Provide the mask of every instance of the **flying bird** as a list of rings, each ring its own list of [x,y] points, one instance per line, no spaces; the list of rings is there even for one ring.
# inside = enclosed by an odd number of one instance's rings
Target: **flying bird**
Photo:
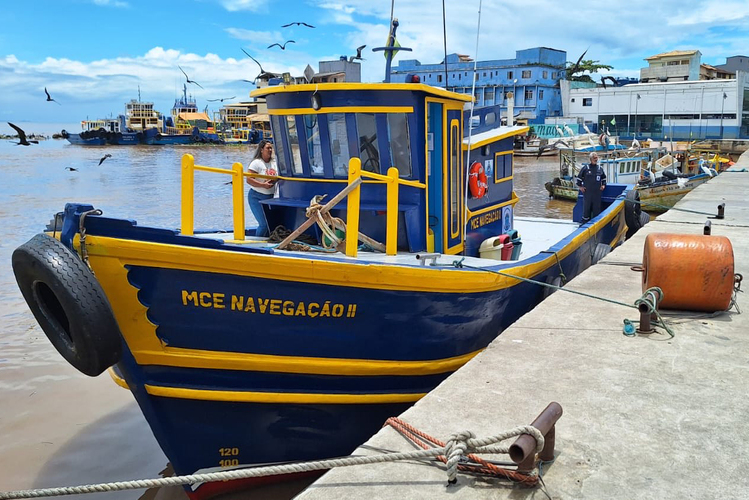
[[[309,28],[315,28],[315,26],[308,24],[304,22],[294,22],[284,25],[281,26],[282,28],[289,27],[293,25],[298,25],[296,26],[303,25]]]
[[[49,101],[54,102],[60,105],[60,103],[53,99],[51,97],[45,86],[44,90],[46,95],[46,101],[51,102]]]
[[[65,167],[65,170],[73,171],[77,171],[78,169],[71,167]]]
[[[228,98],[214,99],[207,99],[208,102],[214,102],[218,101],[223,102],[224,100],[228,100],[233,99],[237,96],[233,96]],[[248,80],[243,80],[246,81]]]
[[[568,74],[569,76],[574,75],[575,72],[578,71],[579,66],[583,59],[583,58],[587,52],[587,48],[580,57],[575,64],[570,70]]]
[[[352,56],[349,58],[349,62],[353,62],[355,60],[364,60],[361,55],[362,50],[366,47],[366,45],[362,45],[356,49],[357,54],[355,55],[357,56]]]
[[[35,140],[28,141],[25,132],[20,128],[12,123],[8,122],[8,125],[15,129],[18,135],[19,141],[16,145],[21,145],[28,146],[32,143],[37,144],[40,142]]]
[[[101,165],[107,158],[111,158],[113,156],[110,154],[105,154],[99,161],[98,165]]]
[[[605,82],[607,80],[611,81],[612,85],[615,86],[617,85],[617,81],[611,76],[602,76],[601,79],[601,83],[604,89],[608,88],[607,87]]]
[[[274,46],[278,46],[282,49],[280,50],[285,50],[287,44],[290,43],[295,43],[295,41],[293,40],[287,40],[283,45],[276,43],[272,44],[267,47],[269,49],[273,47]]]
[[[257,60],[242,48],[240,49],[259,66],[260,70],[260,74],[257,75],[253,81],[243,80],[254,84],[258,78],[265,76],[269,77],[274,77],[278,76],[277,74],[265,71],[262,67],[258,60]]]
[[[539,148],[538,152],[537,157],[538,158],[546,151],[554,149],[561,149],[562,147],[566,148],[571,149],[568,143],[563,140],[558,140],[551,144],[547,144]]]
[[[187,84],[188,83],[192,83],[198,86],[202,89],[204,88],[197,82],[190,80],[188,76],[180,66],[177,67],[182,71],[182,73],[185,75]]]

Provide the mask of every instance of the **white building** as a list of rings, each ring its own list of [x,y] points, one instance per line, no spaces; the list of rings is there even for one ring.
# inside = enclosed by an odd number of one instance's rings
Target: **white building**
[[[634,84],[621,87],[602,87],[572,88],[569,81],[561,80],[563,116],[579,118],[590,126],[607,127],[611,134],[626,138],[644,138],[684,140],[708,138],[722,138],[726,139],[749,138],[749,73],[739,71],[734,79],[659,82]]]

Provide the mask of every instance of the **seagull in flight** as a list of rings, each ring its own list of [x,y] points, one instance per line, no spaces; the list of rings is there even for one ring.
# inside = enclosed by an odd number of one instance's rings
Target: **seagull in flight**
[[[259,66],[260,70],[260,74],[257,75],[253,81],[245,80],[244,81],[255,84],[256,80],[261,77],[265,75],[272,77],[279,76],[274,73],[271,73],[264,70],[258,60],[256,59],[248,53],[242,48],[240,49]]]
[[[78,169],[71,167],[67,166],[69,167],[65,167],[65,170],[73,171],[77,171]]]
[[[228,98],[214,99],[207,99],[208,102],[214,102],[218,101],[222,102],[225,100],[230,100],[236,98],[236,96],[233,96]]]
[[[99,161],[98,165],[100,166],[107,158],[111,158],[113,156],[110,154],[105,154]]]
[[[282,49],[280,50],[285,50],[287,44],[290,43],[295,43],[295,41],[293,40],[287,40],[283,45],[276,43],[272,44],[267,47],[269,49],[273,47],[274,46],[278,46]]]
[[[203,89],[203,87],[197,82],[190,80],[188,76],[180,66],[178,66],[178,67],[186,77],[186,82],[188,83],[192,83]]]
[[[578,71],[579,66],[587,52],[587,48],[580,57],[575,64],[570,70],[568,74],[569,75],[574,75],[575,72]]]
[[[547,150],[566,148],[571,149],[571,146],[565,141],[560,139],[551,144],[548,144],[541,147],[538,152],[537,157],[538,158]]]
[[[315,26],[308,24],[304,22],[294,22],[284,25],[280,26],[283,28],[289,27],[293,25],[298,25],[296,26],[303,25],[309,28],[315,28]]]
[[[40,142],[35,140],[28,141],[25,132],[20,128],[12,123],[8,122],[8,125],[15,129],[18,135],[19,141],[16,145],[21,145],[28,146],[32,143],[37,144]]]
[[[349,58],[349,62],[353,62],[355,60],[364,60],[361,55],[362,51],[366,46],[367,45],[362,45],[356,49],[357,54],[355,55],[357,56],[352,56]]]
[[[54,102],[60,105],[60,103],[53,99],[51,97],[45,86],[44,90],[46,95],[46,101],[51,102],[49,101]]]

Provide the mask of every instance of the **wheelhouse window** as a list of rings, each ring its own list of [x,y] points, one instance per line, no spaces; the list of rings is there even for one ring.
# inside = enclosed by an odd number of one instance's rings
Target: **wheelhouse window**
[[[276,158],[280,173],[283,175],[289,175],[289,168],[286,162],[287,162],[283,137],[284,137],[282,131],[285,126],[283,117],[275,116],[271,116],[271,124],[273,137],[275,138],[274,143]]]
[[[311,175],[316,176],[324,176],[324,170],[319,125],[319,115],[304,115],[304,119],[307,147]]]
[[[298,133],[296,125],[296,119],[293,115],[286,118],[290,152],[290,158],[292,170],[295,175],[302,175],[303,173]]]
[[[332,156],[334,176],[342,177],[348,175],[348,162],[351,156],[349,152],[348,136],[346,126],[345,114],[340,113],[328,114],[328,123],[330,146]]]
[[[458,175],[459,171],[459,147],[463,145],[459,135],[457,122],[455,119],[451,125],[451,146],[450,169],[450,215],[451,225],[450,230],[452,238],[459,235],[459,200],[460,192],[459,188],[460,180]]]
[[[410,145],[410,138],[408,124],[407,115],[403,113],[392,113],[387,115],[389,142],[391,150],[391,164],[398,169],[400,177],[411,177],[412,171]]]
[[[380,154],[377,142],[376,116],[372,113],[357,113],[356,119],[360,157],[363,171],[364,170],[376,173],[380,173]]]
[[[513,155],[509,152],[504,154],[500,153],[495,154],[494,169],[494,182],[498,183],[507,181],[511,179],[513,175]]]

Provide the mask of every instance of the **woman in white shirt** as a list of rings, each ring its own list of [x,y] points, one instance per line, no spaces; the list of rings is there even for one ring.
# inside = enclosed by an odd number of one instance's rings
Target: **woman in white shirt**
[[[249,206],[254,216],[258,222],[258,227],[256,232],[256,236],[269,236],[269,229],[262,205],[259,201],[273,198],[276,180],[270,179],[247,177],[247,182],[250,186],[248,197]],[[270,141],[263,139],[259,144],[254,157],[248,168],[251,172],[263,175],[277,176],[277,168],[275,160],[273,160],[273,145]]]

